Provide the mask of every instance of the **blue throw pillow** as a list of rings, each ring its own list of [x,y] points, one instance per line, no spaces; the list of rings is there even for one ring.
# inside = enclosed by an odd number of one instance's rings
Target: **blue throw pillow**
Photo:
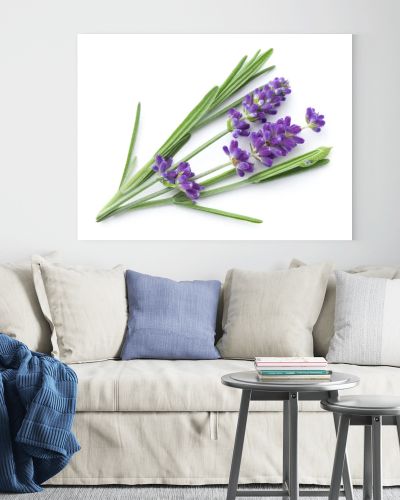
[[[127,270],[126,276],[129,308],[128,331],[122,350],[121,356],[123,360],[142,358],[165,359],[216,359],[220,357],[219,353],[214,344],[217,311],[221,284],[217,281],[186,281],[178,282],[165,278],[155,277]]]

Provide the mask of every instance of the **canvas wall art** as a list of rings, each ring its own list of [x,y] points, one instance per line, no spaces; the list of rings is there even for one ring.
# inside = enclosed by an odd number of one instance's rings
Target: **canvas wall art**
[[[89,240],[347,240],[352,238],[352,63],[351,35],[271,35],[266,34],[196,35],[154,34],[142,35],[78,35],[78,239]]]

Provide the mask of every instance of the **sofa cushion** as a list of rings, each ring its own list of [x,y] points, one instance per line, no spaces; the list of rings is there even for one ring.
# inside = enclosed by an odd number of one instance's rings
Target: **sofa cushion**
[[[7,263],[0,265],[0,332],[18,340],[26,344],[30,350],[49,354],[51,351],[51,333],[50,328],[45,318],[42,313],[35,290],[32,274],[31,264],[30,259],[19,263]],[[46,257],[51,260],[57,258],[55,252]]]
[[[223,335],[217,346],[223,358],[252,359],[257,356],[313,356],[313,343],[312,330],[319,315],[325,294],[328,280],[332,267],[329,263],[324,263],[285,270],[266,272],[258,272],[233,269],[228,272],[224,288]]]
[[[216,319],[221,283],[215,280],[203,281],[182,281],[178,282],[170,279],[152,276],[128,270],[126,276],[129,309],[128,330],[121,354],[123,360],[146,358],[157,359],[219,359],[219,353],[214,345],[216,331]]]
[[[253,362],[238,360],[204,360],[194,361],[142,360],[122,361],[111,360],[95,363],[74,364],[73,367],[79,378],[78,391],[77,412],[95,412],[100,411],[147,412],[214,411],[218,412],[231,411],[238,411],[240,402],[241,390],[222,385],[221,378],[225,374],[253,369]],[[359,386],[344,392],[346,394],[396,394],[400,385],[400,369],[391,367],[374,367],[339,364],[329,366],[336,371],[357,375],[362,379]],[[258,402],[251,402],[251,411],[282,411],[282,402]],[[301,411],[322,411],[318,401],[300,402],[299,406]]]
[[[340,271],[336,271],[336,298],[335,321],[335,333],[332,338],[327,356],[328,361],[334,363],[354,363],[362,365],[373,365],[377,366],[386,365],[400,367],[400,279],[388,279],[376,278],[354,275]]]
[[[314,356],[326,356],[328,352],[331,339],[334,334],[335,303],[336,299],[336,279],[333,272],[329,278],[323,305],[317,321],[313,329],[314,347]],[[400,269],[388,266],[359,266],[347,270],[348,273],[363,276],[391,279],[400,278]],[[290,264],[290,268],[296,268],[300,266],[307,265],[297,259],[293,259]]]
[[[52,263],[39,256],[33,256],[32,261],[33,277],[38,298],[44,315],[49,322],[52,334],[53,355],[60,358],[64,363],[76,363],[118,358],[124,337],[127,321],[127,307],[125,277],[125,271],[121,265],[109,270],[81,268]]]

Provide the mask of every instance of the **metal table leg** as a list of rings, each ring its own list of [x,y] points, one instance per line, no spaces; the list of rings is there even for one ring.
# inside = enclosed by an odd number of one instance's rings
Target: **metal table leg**
[[[397,432],[398,436],[399,443],[400,445],[400,417],[396,417]]]
[[[289,472],[290,500],[298,500],[299,496],[298,467],[298,393],[290,393],[288,402],[289,410],[289,423],[290,427],[289,438]]]
[[[373,496],[372,485],[372,430],[370,425],[365,425],[364,432],[364,461],[363,484],[363,500],[372,500]]]
[[[290,451],[289,442],[290,429],[289,410],[289,403],[287,400],[283,402],[283,452],[282,483],[283,489],[290,491],[289,470],[289,455]]]
[[[332,474],[331,485],[329,496],[329,500],[338,500],[340,491],[340,487],[345,457],[346,445],[349,426],[350,421],[350,417],[346,415],[342,415],[340,418],[334,462]]]
[[[382,417],[373,417],[372,422],[372,438],[373,458],[372,462],[373,474],[373,500],[382,500],[382,482],[381,451],[381,433]]]
[[[346,500],[354,500],[354,495],[352,482],[350,470],[348,462],[346,450],[345,452],[343,470],[342,476],[343,478],[343,482]],[[338,432],[340,416],[336,414],[334,414],[334,421],[335,423],[336,435]]]
[[[245,434],[248,412],[249,404],[251,396],[251,390],[243,390],[242,393],[240,408],[238,419],[235,441],[231,466],[229,482],[227,493],[227,500],[234,500],[236,496],[243,446]]]

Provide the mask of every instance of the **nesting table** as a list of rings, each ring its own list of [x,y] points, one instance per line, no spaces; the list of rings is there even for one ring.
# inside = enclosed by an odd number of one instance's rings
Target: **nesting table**
[[[376,395],[372,396],[362,395],[364,396],[346,396],[337,401],[321,401],[321,407],[339,416],[340,421],[334,462],[329,500],[338,500],[341,476],[349,426],[354,425],[364,426],[364,465],[363,498],[367,500],[382,500],[381,456],[381,435],[382,425],[393,425],[397,427],[398,436],[400,441],[400,397]]]
[[[261,496],[272,497],[284,497],[293,500],[298,500],[300,496],[321,496],[330,494],[326,489],[321,491],[299,490],[298,467],[298,401],[307,400],[323,401],[328,399],[333,402],[338,400],[338,391],[355,387],[359,384],[359,378],[350,374],[334,372],[329,379],[325,380],[280,381],[259,381],[255,371],[227,374],[220,379],[224,385],[242,390],[241,400],[230,474],[227,496],[227,500],[233,500],[237,497]],[[250,401],[283,401],[283,467],[282,490],[254,490],[238,489],[238,481],[249,406]],[[344,457],[343,476],[344,490],[339,493],[344,494],[347,500],[353,500],[353,494],[352,483],[346,455]],[[337,433],[339,423],[338,418],[334,413],[335,428]]]

